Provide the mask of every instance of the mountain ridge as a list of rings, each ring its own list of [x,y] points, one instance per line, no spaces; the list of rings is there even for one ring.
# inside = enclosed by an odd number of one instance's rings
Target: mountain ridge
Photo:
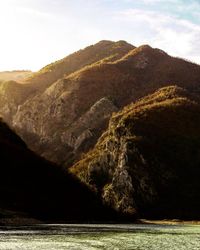
[[[94,45],[89,46],[64,58],[45,67],[39,71],[30,75],[32,76],[24,80],[19,87],[19,83],[13,81],[13,91],[11,88],[10,92],[13,93],[17,87],[18,88],[17,95],[14,93],[12,98],[9,97],[11,93],[6,92],[6,96],[4,93],[0,92],[0,114],[4,119],[7,122],[12,126],[12,117],[16,112],[18,107],[24,103],[29,99],[33,98],[37,95],[43,92],[52,84],[58,80],[66,75],[72,74],[73,72],[78,70],[93,63],[97,62],[101,60],[114,60],[114,58],[118,58],[122,55],[126,54],[130,49],[135,47],[123,41],[114,42],[108,41],[102,41]],[[10,85],[9,82],[3,82],[3,86]],[[20,102],[17,101],[20,99]],[[9,104],[11,100],[11,104]]]
[[[153,92],[158,88],[173,84],[190,89],[194,88],[199,90],[200,76],[200,66],[192,64],[180,59],[174,58],[159,50],[151,48],[150,46],[145,45],[133,49],[119,59],[111,62],[103,61],[85,67],[61,79],[54,83],[42,93],[29,100],[19,108],[14,118],[13,123],[18,132],[29,145],[33,150],[44,156],[48,159],[67,165],[79,158],[81,153],[85,152],[94,145],[99,136],[106,127],[109,119],[112,113],[119,110],[125,106]],[[80,117],[84,120],[92,106],[99,102],[106,99],[110,101],[104,102],[104,109],[109,111],[100,117],[96,118],[95,127],[91,121],[85,125],[85,131],[79,121]],[[28,132],[40,140],[33,143],[28,140],[31,136],[26,140],[26,133]],[[56,155],[56,152],[61,152],[62,157]],[[90,115],[95,117],[98,112]],[[79,151],[75,145],[80,145]],[[42,146],[38,151],[38,144]],[[72,127],[76,128],[73,132]],[[77,129],[78,125],[80,129]]]

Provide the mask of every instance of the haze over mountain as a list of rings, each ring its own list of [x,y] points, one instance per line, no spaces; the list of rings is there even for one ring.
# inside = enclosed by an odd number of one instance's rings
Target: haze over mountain
[[[13,71],[6,71],[0,72],[0,81],[8,81],[12,80],[17,81],[22,81],[26,78],[30,76],[32,73],[31,71],[21,70],[15,70]]]
[[[117,111],[126,105],[156,90],[161,87],[173,84],[189,89],[199,89],[200,79],[200,66],[178,58],[173,58],[166,53],[158,49],[154,49],[147,45],[136,48],[122,41],[117,42],[103,41],[99,43],[75,54],[45,68],[28,81],[27,90],[34,89],[27,100],[18,107],[17,112],[12,112],[12,124],[29,146],[36,152],[50,160],[61,164],[70,165],[73,161],[78,159],[83,152],[87,152],[95,143],[105,128],[112,113]],[[87,59],[85,63],[85,54],[87,54]],[[73,60],[68,60],[73,56]],[[64,72],[67,72],[63,78]]]
[[[199,152],[200,144],[200,95],[176,86],[171,86],[160,89],[154,93],[141,99],[135,103],[128,106],[118,113],[114,114],[111,119],[107,130],[101,137],[93,150],[86,154],[81,161],[71,168],[71,172],[78,176],[83,182],[88,184],[95,192],[100,193],[104,202],[112,206],[119,211],[130,214],[139,214],[140,217],[161,218],[199,219],[200,199],[199,188],[200,190],[200,170],[199,166],[200,162],[200,156]]]

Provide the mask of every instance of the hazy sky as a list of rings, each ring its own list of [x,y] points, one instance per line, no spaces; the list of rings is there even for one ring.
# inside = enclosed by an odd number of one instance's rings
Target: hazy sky
[[[47,64],[64,57],[72,52],[103,39],[112,40],[125,40],[137,46],[143,44],[150,44],[151,46],[160,48],[173,55],[189,59],[200,64],[200,0],[93,0],[0,0],[0,70],[25,69],[37,70]]]

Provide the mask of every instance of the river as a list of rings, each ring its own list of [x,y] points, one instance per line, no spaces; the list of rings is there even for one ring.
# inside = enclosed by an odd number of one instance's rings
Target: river
[[[93,224],[75,225],[63,224],[61,225],[41,225],[17,227],[0,227],[0,250],[63,250],[67,249],[80,250],[97,250],[95,249],[115,250],[121,249],[132,250],[200,250],[200,226],[196,225],[166,225],[132,224],[126,224],[122,225],[116,224],[102,225],[104,224],[97,225]]]

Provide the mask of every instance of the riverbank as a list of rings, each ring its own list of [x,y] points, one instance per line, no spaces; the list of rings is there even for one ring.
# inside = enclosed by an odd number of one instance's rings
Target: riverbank
[[[200,221],[194,220],[188,220],[190,221],[176,219],[168,220],[169,219],[159,220],[154,220],[140,219],[139,222],[143,224],[161,225],[200,225]]]

